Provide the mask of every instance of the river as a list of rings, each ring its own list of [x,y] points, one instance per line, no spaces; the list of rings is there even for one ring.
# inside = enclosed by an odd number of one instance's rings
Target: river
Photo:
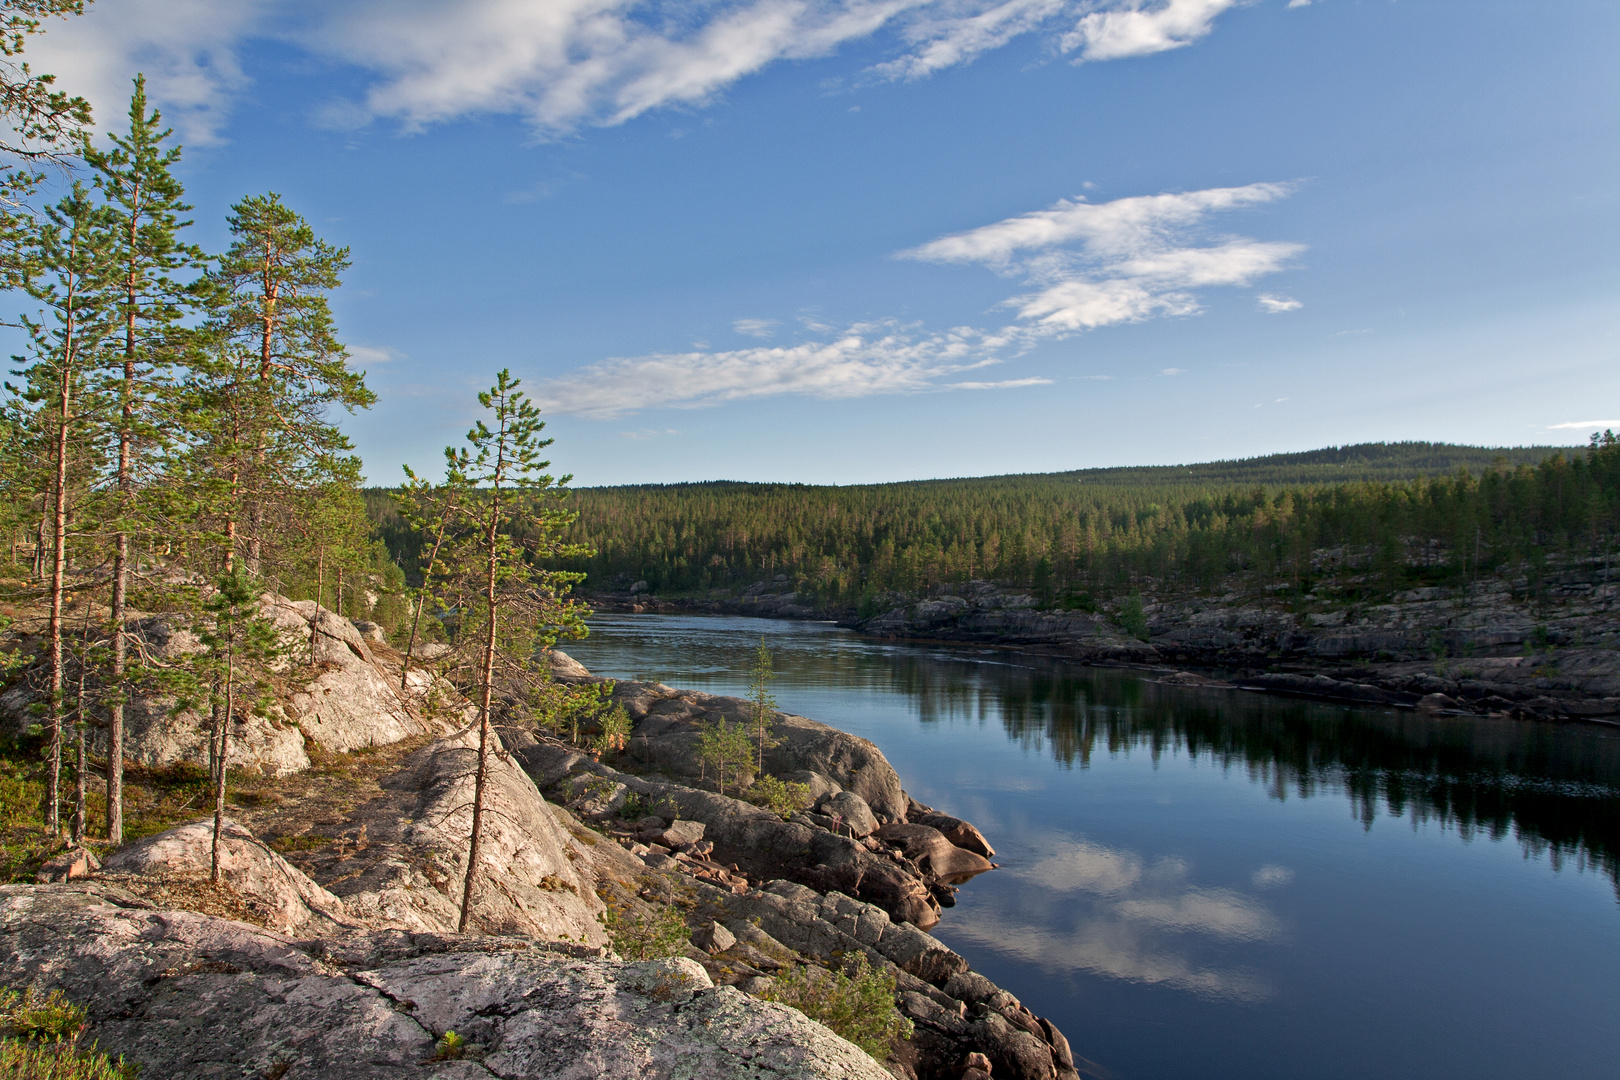
[[[1112,1080],[1517,1079],[1615,1080],[1620,1065],[1620,729],[1425,715],[1155,683],[1136,672],[1088,667],[1009,651],[870,641],[827,624],[719,617],[595,615],[590,639],[562,646],[597,674],[742,696],[753,650],[762,636],[774,654],[778,707],[872,739],[891,760],[914,798],[977,823],[996,848],[1000,869],[969,882],[933,933],[1067,1034],[1086,1076]]]

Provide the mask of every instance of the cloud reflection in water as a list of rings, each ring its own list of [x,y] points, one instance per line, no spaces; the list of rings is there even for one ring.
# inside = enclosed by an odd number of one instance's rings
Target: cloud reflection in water
[[[1235,889],[1197,886],[1190,881],[1191,865],[1177,857],[1146,860],[1134,853],[1085,841],[1056,838],[1046,849],[1053,853],[1028,866],[1005,871],[1037,887],[986,898],[955,916],[952,933],[1051,973],[1079,971],[1137,983],[1166,986],[1210,998],[1247,1002],[1266,1000],[1275,991],[1257,971],[1204,954],[1224,947],[1270,943],[1283,938],[1283,925],[1263,902]],[[1282,885],[1293,875],[1285,868],[1268,865],[1255,874],[1256,887]]]

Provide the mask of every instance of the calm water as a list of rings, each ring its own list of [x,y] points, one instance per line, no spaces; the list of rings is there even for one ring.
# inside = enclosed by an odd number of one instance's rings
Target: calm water
[[[1148,1078],[1410,1078],[1474,1080],[1620,1078],[1620,729],[1447,718],[1309,703],[1254,694],[1158,686],[1136,676],[1003,652],[874,643],[827,625],[735,618],[596,616],[591,638],[565,647],[598,674],[741,695],[752,650],[763,634],[776,657],[778,705],[874,740],[919,800],[976,822],[991,840],[1003,868],[967,884],[934,933],[1066,1032],[1091,1077]]]

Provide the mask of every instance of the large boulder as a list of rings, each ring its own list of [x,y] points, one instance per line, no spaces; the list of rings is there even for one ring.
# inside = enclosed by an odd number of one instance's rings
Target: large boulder
[[[684,958],[635,964],[610,962],[578,947],[541,947],[518,940],[376,933],[305,942],[236,922],[183,911],[157,911],[107,886],[0,886],[0,987],[58,989],[89,1008],[87,1038],[157,1077],[320,1077],[324,1080],[467,1080],[494,1075],[514,1080],[566,1077],[745,1080],[890,1080],[872,1058],[791,1008],[749,998],[732,986],[714,987],[700,966]],[[463,1059],[440,1060],[435,1047],[448,1030],[466,1040]]]
[[[703,722],[721,720],[738,725],[748,723],[750,705],[745,699],[675,690],[657,683],[618,682],[614,699],[625,706],[634,726],[625,755],[634,771],[656,771],[691,782],[703,774],[699,758],[699,740]],[[871,742],[808,718],[777,712],[771,732],[778,744],[764,753],[765,772],[781,776],[807,771],[815,772],[864,800],[880,821],[903,821],[907,804],[898,775],[879,749]]]
[[[401,695],[397,671],[391,672],[378,659],[372,646],[354,623],[308,601],[293,601],[267,592],[261,599],[261,612],[275,623],[290,651],[285,670],[300,674],[308,664],[315,677],[290,695],[286,704],[288,717],[310,739],[325,749],[346,752],[373,746],[388,745],[421,733],[444,734],[448,729],[443,724],[414,715]]]
[[[937,830],[929,826],[917,824],[896,824],[880,827],[875,834],[879,840],[899,849],[927,875],[943,884],[958,884],[993,868],[994,864],[976,853],[956,846]]]
[[[346,915],[342,901],[321,887],[237,823],[227,818],[222,824],[220,847],[221,881],[253,902],[266,916],[266,925],[283,932],[317,934],[356,928],[361,924]],[[211,818],[184,824],[120,848],[105,860],[101,873],[166,877],[171,875],[201,877],[211,873],[213,822]]]
[[[431,743],[407,758],[398,771],[380,781],[385,794],[355,809],[340,830],[350,843],[320,847],[307,860],[308,871],[346,901],[349,910],[374,925],[414,931],[449,932],[457,927],[466,864],[477,749],[477,732],[470,730]],[[496,737],[484,795],[482,852],[470,923],[480,932],[600,944],[606,940],[596,917],[603,909],[588,873],[575,868],[582,858],[573,839],[516,761],[504,753]]]

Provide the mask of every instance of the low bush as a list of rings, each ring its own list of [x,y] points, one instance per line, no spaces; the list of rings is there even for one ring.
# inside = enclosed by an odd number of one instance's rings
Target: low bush
[[[744,795],[747,800],[772,811],[785,820],[800,810],[807,809],[812,803],[810,786],[803,783],[785,781],[766,774],[753,784]]]
[[[870,967],[864,956],[857,954],[850,963],[847,974],[806,966],[788,969],[774,979],[774,985],[760,996],[799,1010],[881,1061],[888,1057],[897,1041],[909,1038],[913,1032],[912,1022],[900,1014],[894,1004],[896,985],[894,977],[883,970]]]
[[[682,954],[689,939],[689,931],[680,910],[673,905],[655,906],[649,915],[640,915],[610,903],[601,919],[617,953],[628,960],[637,961],[653,960]]]

